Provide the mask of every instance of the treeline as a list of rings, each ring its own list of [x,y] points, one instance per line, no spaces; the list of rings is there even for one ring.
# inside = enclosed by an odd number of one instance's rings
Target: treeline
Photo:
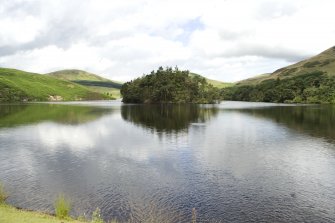
[[[198,75],[190,75],[189,71],[182,71],[177,68],[173,69],[170,67],[163,69],[161,66],[157,71],[153,71],[149,74],[126,83],[121,87],[121,94],[125,103],[214,103],[220,99],[220,93],[219,89],[214,87],[206,81],[206,79]]]
[[[308,73],[290,78],[280,79],[279,78],[266,80],[256,85],[243,85],[241,86],[237,85],[233,87],[227,88],[221,90],[221,96],[223,100],[246,101],[265,102],[288,103],[335,103],[335,77],[327,75],[328,74],[318,71],[310,73]]]

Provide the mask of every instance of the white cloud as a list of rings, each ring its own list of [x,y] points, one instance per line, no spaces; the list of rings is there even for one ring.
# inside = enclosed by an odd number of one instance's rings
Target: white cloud
[[[281,0],[212,0],[208,1],[186,0],[181,1],[173,0],[164,1],[144,0],[112,0],[75,0],[71,1],[59,0],[54,1],[30,0],[0,0],[0,66],[13,67],[30,71],[45,73],[59,69],[72,68],[83,69],[101,74],[107,77],[125,81],[155,69],[159,66],[179,66],[215,79],[227,81],[234,81],[261,73],[268,72],[318,53],[334,45],[335,33],[335,15],[333,11],[335,4],[332,0],[299,0],[295,1]]]

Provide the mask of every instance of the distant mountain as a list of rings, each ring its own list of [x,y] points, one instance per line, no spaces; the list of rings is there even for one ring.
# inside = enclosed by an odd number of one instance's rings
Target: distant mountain
[[[46,74],[52,76],[58,79],[70,81],[87,87],[93,91],[100,93],[111,95],[114,97],[119,98],[120,96],[120,89],[122,85],[122,83],[121,83],[104,78],[95,74],[80,70],[75,70],[71,69],[73,70],[62,70]]]
[[[279,69],[270,74],[265,74],[237,82],[237,85],[250,84],[257,84],[265,80],[273,79],[277,79],[277,78],[281,79],[290,78],[303,74],[315,72],[320,71],[332,76],[335,76],[335,46],[330,48],[315,56],[292,65]]]
[[[91,91],[87,88],[81,85],[71,82],[63,80],[60,80],[50,76],[22,71],[20,70],[4,68],[0,68],[0,102],[29,101],[58,101],[62,100],[66,101],[73,100],[82,100],[105,99],[109,97],[96,92]]]
[[[304,103],[335,103],[335,47],[333,47],[315,56],[297,63],[277,70],[270,74],[264,74],[238,82],[232,87],[221,90],[222,95],[225,100],[256,101],[271,102]]]

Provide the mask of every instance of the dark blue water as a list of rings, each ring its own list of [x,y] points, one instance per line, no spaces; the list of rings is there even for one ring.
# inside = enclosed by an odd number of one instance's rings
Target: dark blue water
[[[76,216],[84,214],[89,217],[91,212],[99,207],[105,220],[116,219],[123,222],[190,222],[192,218],[192,209],[196,208],[197,222],[335,222],[335,106],[288,106],[260,103],[227,102],[217,105],[123,105],[119,102],[84,102],[82,103],[10,105],[0,105],[0,178],[10,195],[8,202],[18,207],[53,212],[53,204],[57,194],[63,193],[70,198],[73,206],[72,215]]]

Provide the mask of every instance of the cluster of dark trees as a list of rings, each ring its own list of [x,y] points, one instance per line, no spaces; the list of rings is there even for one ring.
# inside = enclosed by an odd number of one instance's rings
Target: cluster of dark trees
[[[15,89],[6,85],[2,83],[0,83],[0,103],[7,102],[22,101],[30,99],[25,93],[17,89]]]
[[[161,67],[156,71],[152,71],[151,74],[146,75],[126,83],[121,87],[121,94],[125,103],[214,103],[220,99],[220,93],[219,89],[214,87],[206,81],[206,79],[198,75],[190,75],[189,71],[182,71],[177,68],[173,69],[170,66],[164,69]]]
[[[301,75],[283,79],[273,79],[265,80],[256,85],[238,85],[228,88],[222,89],[221,93],[222,99],[226,100],[245,101],[267,102],[288,103],[335,103],[335,77],[319,71],[308,73]]]

